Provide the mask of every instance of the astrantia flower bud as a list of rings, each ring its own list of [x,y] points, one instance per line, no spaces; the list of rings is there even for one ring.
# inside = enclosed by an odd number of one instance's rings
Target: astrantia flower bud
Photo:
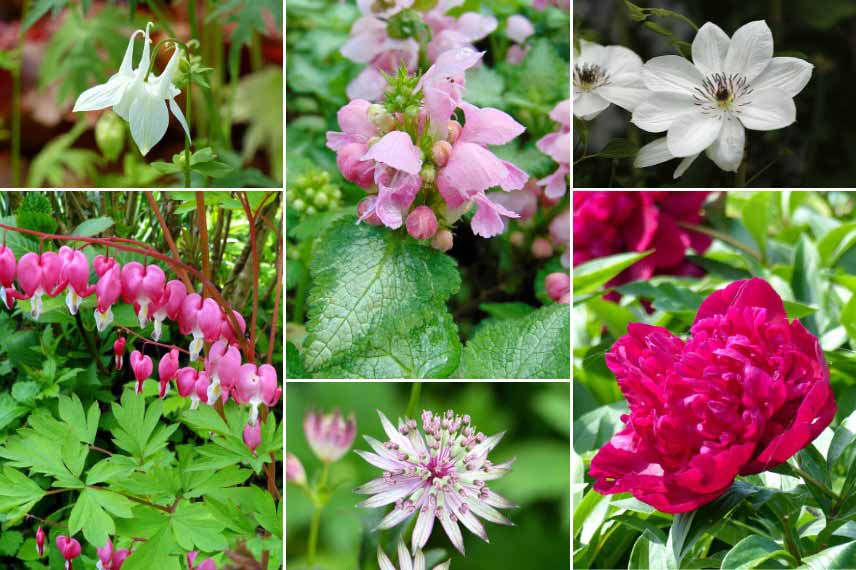
[[[40,557],[44,556],[45,550],[44,551],[45,539],[45,534],[42,527],[40,525],[37,530],[35,538],[36,542],[36,548],[38,556]]]
[[[444,252],[449,251],[453,246],[453,236],[452,232],[446,229],[442,229],[436,233],[431,242],[431,246],[435,249]]]
[[[143,390],[143,382],[151,376],[153,369],[153,362],[150,356],[145,356],[137,350],[135,350],[131,353],[130,360],[131,366],[135,376],[137,384],[135,389],[137,394],[141,394]]]
[[[820,342],[797,320],[789,321],[781,298],[765,280],[757,279],[736,282],[712,294],[701,305],[686,341],[664,328],[631,322],[627,335],[618,340],[605,358],[629,404],[629,415],[621,416],[626,425],[594,456],[589,474],[595,479],[594,488],[602,494],[629,492],[642,501],[666,513],[687,512],[716,499],[730,487],[737,475],[749,475],[776,468],[813,441],[831,422],[837,411]]]
[[[356,433],[356,422],[352,414],[345,420],[338,410],[330,414],[325,414],[314,412],[307,414],[304,420],[304,430],[308,443],[317,457],[326,463],[334,462],[341,458],[350,448],[353,443]]]
[[[553,300],[561,304],[570,304],[570,275],[560,272],[556,272],[548,275],[545,279],[545,288],[549,297]]]
[[[116,370],[121,370],[123,366],[123,357],[125,349],[126,343],[126,338],[121,336],[115,340],[113,347],[115,366]]]
[[[382,225],[382,222],[375,212],[374,207],[378,197],[373,195],[365,198],[359,202],[357,209],[358,219],[370,225],[377,226]]]
[[[545,259],[551,257],[553,254],[553,247],[549,240],[539,237],[532,241],[531,252],[534,257],[540,259]]]
[[[452,153],[452,146],[449,142],[441,140],[434,143],[432,147],[432,159],[435,165],[439,167],[445,166]]]
[[[438,227],[438,222],[436,216],[429,206],[418,206],[407,216],[406,223],[406,228],[409,235],[416,239],[422,240],[430,238],[436,234]]]
[[[290,453],[286,453],[285,472],[285,477],[287,482],[300,486],[306,485],[307,479],[304,467],[297,457]]]
[[[164,398],[168,391],[170,381],[176,376],[179,365],[179,352],[177,348],[173,348],[168,354],[162,357],[159,363],[158,368],[160,388],[159,393],[159,398]]]
[[[72,560],[80,555],[81,551],[81,546],[77,540],[60,534],[56,539],[56,545],[65,561],[65,570],[72,570]]]

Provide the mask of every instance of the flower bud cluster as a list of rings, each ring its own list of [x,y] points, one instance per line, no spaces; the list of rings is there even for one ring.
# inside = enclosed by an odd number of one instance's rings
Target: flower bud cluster
[[[329,172],[319,170],[304,175],[298,176],[292,185],[287,189],[286,194],[287,203],[300,214],[311,215],[338,207],[342,198],[341,190],[331,183],[331,178]]]

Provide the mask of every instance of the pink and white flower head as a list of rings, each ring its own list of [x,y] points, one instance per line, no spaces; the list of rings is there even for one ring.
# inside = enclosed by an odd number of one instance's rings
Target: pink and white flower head
[[[17,278],[24,294],[23,299],[30,299],[31,306],[30,315],[37,320],[43,309],[42,295],[55,296],[59,292],[55,292],[60,282],[60,276],[62,265],[62,261],[56,252],[45,252],[40,255],[32,252],[28,252],[22,256],[17,266]]]
[[[241,366],[241,352],[234,346],[229,345],[226,341],[221,339],[211,346],[205,361],[205,369],[211,381],[207,398],[212,402],[221,397],[224,403],[228,400],[230,393],[238,382]]]
[[[412,559],[406,545],[400,537],[397,549],[399,563],[397,567],[378,545],[377,553],[379,570],[425,570],[426,566],[426,559],[422,549],[414,549],[414,553]],[[432,570],[450,570],[451,559],[432,567]]]
[[[570,98],[557,104],[551,112],[550,117],[561,125],[558,130],[539,139],[536,144],[539,150],[550,157],[560,165],[553,173],[538,181],[538,185],[545,187],[545,195],[549,198],[554,200],[562,197],[567,191],[567,183],[566,178],[570,172],[571,141],[570,136],[571,114]]]
[[[404,222],[404,216],[409,209],[422,184],[422,180],[419,174],[423,164],[419,149],[413,143],[409,135],[402,131],[392,131],[373,144],[362,158],[365,161],[375,161],[374,178],[378,188],[377,200],[372,203],[373,208],[366,211],[360,219],[366,218],[375,213],[383,224],[393,229],[401,227]]]
[[[123,360],[126,343],[126,337],[119,336],[114,342],[113,348],[114,352],[114,358],[115,366],[116,370],[121,370],[123,366]]]
[[[108,536],[107,542],[103,548],[96,548],[98,559],[96,570],[120,570],[125,560],[132,552],[126,549],[115,550],[111,540]]]
[[[312,411],[305,416],[303,425],[306,438],[315,455],[325,463],[331,463],[340,459],[352,446],[356,433],[356,421],[352,413],[346,420],[337,409],[332,413],[325,414]]]
[[[250,405],[249,424],[255,424],[258,420],[258,407],[263,404],[269,407],[273,406],[279,401],[282,391],[278,384],[276,369],[266,363],[258,367],[254,364],[249,363],[241,366],[239,372],[239,378],[234,391],[234,398],[239,405]]]
[[[17,261],[13,251],[4,245],[0,245],[0,298],[7,309],[11,309],[15,296],[14,280],[16,275]]]
[[[438,416],[429,411],[423,411],[421,432],[416,421],[407,418],[400,420],[398,429],[379,411],[381,422],[389,440],[382,443],[368,436],[363,436],[375,452],[355,451],[366,461],[384,471],[384,475],[358,488],[355,492],[373,496],[359,505],[369,509],[395,504],[394,509],[381,521],[376,530],[393,528],[417,515],[412,537],[412,548],[416,550],[425,547],[437,519],[455,548],[464,554],[464,543],[458,522],[485,541],[487,534],[479,518],[503,525],[513,524],[496,509],[515,508],[514,504],[489,489],[485,482],[500,478],[510,471],[514,459],[496,465],[487,459],[488,453],[501,441],[504,432],[488,437],[472,426],[468,415],[460,416],[450,410]]]
[[[300,486],[305,486],[307,483],[307,478],[305,470],[299,459],[294,455],[288,452],[286,453],[285,470],[285,477],[287,482]]]
[[[570,243],[571,225],[570,208],[567,208],[553,219],[549,226],[549,231],[551,239],[556,246],[564,246],[565,250],[562,255],[561,260],[562,265],[566,268],[570,268]]]
[[[46,537],[42,527],[39,526],[36,533],[35,537],[36,545],[36,549],[38,557],[43,557],[45,553],[44,544],[45,546],[45,539]]]
[[[140,327],[144,328],[148,321],[149,315],[149,304],[158,302],[163,296],[166,278],[162,269],[158,266],[152,264],[145,266],[137,262],[128,262],[121,270],[122,290],[122,297],[125,302],[134,304]]]
[[[382,73],[392,74],[402,65],[412,72],[418,66],[419,44],[413,38],[397,39],[388,36],[386,22],[365,11],[366,15],[353,22],[350,39],[343,45],[340,51],[348,60],[367,64],[360,74],[347,86],[346,93],[350,99],[365,99],[371,101],[376,101],[382,98],[387,82]]]
[[[245,444],[254,456],[256,456],[256,450],[262,442],[261,431],[261,424],[259,423],[252,424],[251,422],[245,425],[243,432],[243,440]]]
[[[121,266],[115,259],[99,255],[94,258],[93,265],[96,273],[99,277],[95,290],[97,301],[94,316],[97,330],[101,332],[113,322],[112,306],[118,301],[122,291],[121,274]]]
[[[198,551],[187,552],[186,558],[189,570],[217,570],[217,565],[213,560],[209,558],[197,564],[196,561],[199,555]]]
[[[363,99],[354,99],[340,109],[337,114],[338,122],[342,132],[327,131],[327,147],[337,153],[337,164],[345,179],[356,184],[365,189],[371,188],[374,183],[374,163],[364,160],[363,157],[369,148],[368,141],[380,134],[378,128],[370,121],[369,116],[370,101]]]
[[[436,61],[446,51],[464,48],[473,49],[473,44],[483,39],[498,28],[498,21],[492,16],[480,14],[476,12],[467,12],[458,17],[449,16],[444,13],[452,6],[444,5],[448,3],[439,3],[437,7],[426,13],[424,20],[432,30],[432,38],[427,47],[427,54],[430,61]]]
[[[66,305],[72,315],[76,315],[83,298],[95,292],[95,287],[88,284],[90,271],[89,262],[85,254],[79,250],[74,250],[66,246],[62,246],[59,251],[59,255],[62,262],[60,277],[60,282],[58,289],[66,289]]]
[[[191,402],[190,409],[197,409],[200,402],[209,403],[208,398],[208,390],[210,382],[208,375],[205,371],[198,371],[191,367],[183,367],[177,371],[176,378],[176,382],[177,390],[182,397],[190,398]]]
[[[179,367],[179,352],[177,348],[173,348],[169,353],[161,358],[159,362],[158,369],[160,389],[159,390],[159,397],[164,398],[169,390],[170,381],[175,378]]]
[[[136,381],[136,385],[135,390],[137,394],[142,394],[144,381],[151,376],[153,369],[153,362],[150,356],[144,356],[139,350],[134,350],[130,356],[130,362]]]
[[[432,133],[436,136],[443,138],[447,136],[447,124],[454,110],[461,105],[463,91],[465,87],[465,71],[478,63],[481,59],[484,53],[467,47],[447,51],[441,54],[420,79],[417,88],[422,90],[425,108],[428,114]]]
[[[156,302],[152,301],[150,309],[152,310],[153,328],[152,338],[156,341],[160,340],[162,333],[162,324],[164,320],[168,318],[174,321],[178,320],[181,307],[187,295],[186,285],[179,280],[170,280],[165,284],[162,296]]]
[[[65,561],[64,570],[72,570],[73,566],[72,560],[81,554],[81,545],[77,540],[60,534],[56,539],[56,545]]]
[[[179,331],[185,335],[191,334],[193,338],[189,348],[191,362],[197,360],[205,342],[214,342],[220,337],[220,327],[222,312],[219,306],[212,298],[203,299],[198,293],[191,293],[185,298],[180,309],[179,320]]]

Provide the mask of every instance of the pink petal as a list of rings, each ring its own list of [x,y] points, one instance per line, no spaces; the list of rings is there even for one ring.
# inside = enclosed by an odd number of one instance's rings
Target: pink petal
[[[519,218],[518,214],[506,209],[490,200],[484,193],[478,193],[473,198],[477,205],[477,211],[471,221],[471,227],[474,234],[487,238],[497,235],[503,232],[505,227],[501,216],[512,218]]]
[[[504,163],[487,149],[477,144],[465,142],[458,142],[455,146],[447,164],[440,172],[447,178],[447,182],[455,187],[460,191],[467,193],[482,191],[501,184],[508,177],[508,170]]]
[[[463,101],[460,106],[464,110],[466,122],[458,142],[471,142],[486,145],[502,145],[509,142],[524,132],[526,128],[505,112],[492,108],[479,108]]]
[[[387,165],[395,169],[414,175],[419,173],[422,167],[422,161],[420,157],[419,150],[413,143],[409,134],[402,131],[392,131],[384,136],[372,146],[368,150],[361,160],[373,160]]]

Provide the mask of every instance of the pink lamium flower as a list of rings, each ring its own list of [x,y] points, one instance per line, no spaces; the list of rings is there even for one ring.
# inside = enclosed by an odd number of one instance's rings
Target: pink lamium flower
[[[378,226],[383,225],[383,223],[378,216],[376,208],[377,202],[377,195],[370,195],[359,202],[357,206],[357,212],[358,220],[373,226]]]
[[[523,44],[529,37],[535,33],[535,29],[530,20],[523,16],[515,13],[506,20],[506,34],[514,43]]]
[[[179,395],[183,397],[190,398],[191,402],[190,409],[198,409],[199,402],[208,403],[208,391],[210,382],[207,372],[203,371],[198,371],[191,367],[183,367],[177,371],[176,378],[176,384]]]
[[[173,348],[169,353],[161,358],[159,362],[158,369],[160,389],[159,390],[159,397],[164,398],[168,392],[171,379],[175,379],[179,366],[179,352],[177,348]]]
[[[369,119],[368,113],[371,103],[366,99],[354,99],[337,112],[338,123],[343,132],[328,131],[326,135],[327,139],[327,147],[337,153],[337,164],[345,179],[367,189],[372,187],[374,183],[374,163],[367,161],[363,161],[363,157],[368,150],[368,141],[379,135],[378,129]]]
[[[56,539],[56,545],[65,561],[64,570],[72,570],[73,566],[72,560],[81,554],[81,545],[77,540],[60,534]]]
[[[272,366],[265,364],[258,367],[254,364],[249,363],[241,366],[239,370],[239,377],[234,390],[236,402],[241,405],[250,405],[249,424],[257,423],[259,406],[263,404],[269,407],[275,406],[283,392],[278,385],[276,370]]]
[[[62,261],[56,252],[45,252],[40,255],[32,252],[28,252],[22,256],[17,265],[17,279],[23,291],[24,295],[17,294],[18,298],[29,299],[31,303],[30,315],[37,320],[43,309],[42,295],[55,296],[60,292],[56,290],[60,282],[60,276],[62,265]]]
[[[306,485],[307,481],[306,473],[304,467],[297,457],[292,454],[287,452],[286,454],[285,471],[285,477],[287,482],[300,486]]]
[[[45,553],[44,544],[45,546],[45,534],[42,527],[39,526],[36,533],[35,537],[36,545],[36,549],[38,557],[43,557]]]
[[[191,362],[197,360],[205,342],[214,342],[219,339],[222,312],[218,304],[211,298],[202,298],[198,293],[193,293],[186,296],[180,308],[178,324],[181,334],[194,336],[189,348]]]
[[[181,307],[187,295],[186,285],[179,280],[170,280],[165,284],[162,296],[156,301],[152,301],[150,308],[152,312],[153,326],[152,338],[156,341],[160,340],[162,333],[162,324],[165,319],[169,318],[170,320],[177,321],[180,313]]]
[[[570,268],[570,240],[571,230],[570,225],[571,221],[570,216],[570,209],[567,208],[551,220],[549,227],[549,232],[551,240],[556,247],[564,247],[564,251],[561,258],[562,265],[566,268]]]
[[[440,2],[436,8],[426,13],[424,19],[426,24],[431,28],[432,36],[427,48],[427,54],[430,61],[437,61],[446,51],[465,48],[474,49],[473,44],[483,39],[497,28],[498,22],[493,16],[485,15],[474,12],[467,12],[456,18],[445,14],[451,7],[447,2]]]
[[[199,551],[193,551],[187,553],[186,557],[189,570],[217,570],[217,565],[213,560],[209,558],[198,564],[194,564],[199,555]]]
[[[135,350],[131,353],[130,360],[131,365],[136,381],[136,393],[142,394],[144,381],[151,376],[153,369],[153,362],[150,356],[144,356],[139,350]]]
[[[98,559],[96,570],[121,570],[121,567],[125,560],[132,552],[126,549],[115,550],[111,539],[108,537],[107,542],[103,548],[96,548]]]
[[[95,290],[97,302],[94,314],[97,330],[101,332],[112,323],[113,319],[112,307],[118,300],[122,291],[121,276],[121,267],[115,259],[99,255],[93,259],[93,265],[96,273],[99,277]]]
[[[568,99],[557,104],[550,114],[550,118],[559,123],[559,129],[555,132],[546,135],[537,141],[536,145],[540,151],[549,156],[558,163],[558,167],[553,173],[538,181],[538,185],[545,187],[545,195],[549,198],[554,200],[563,197],[567,191],[567,183],[566,178],[570,172],[571,142],[570,136],[571,116],[571,103]]]
[[[560,272],[556,272],[548,275],[545,279],[545,288],[549,297],[558,303],[563,304],[570,304],[570,275]]]
[[[399,564],[397,568],[390,559],[382,550],[379,545],[377,551],[379,570],[425,570],[426,566],[426,559],[421,549],[414,549],[414,554],[412,559],[406,545],[400,537],[399,540],[397,550]],[[452,560],[448,560],[431,568],[433,570],[449,570]]]
[[[337,409],[335,412],[325,414],[318,412],[310,412],[305,416],[303,425],[306,438],[315,455],[325,463],[331,463],[340,459],[352,446],[356,433],[356,421],[352,413],[346,420]]]
[[[478,63],[484,54],[471,48],[462,48],[443,52],[420,79],[417,85],[417,89],[421,89],[424,97],[424,105],[427,112],[432,132],[437,137],[444,138],[448,135],[447,124],[454,110],[461,105],[463,91],[465,87],[465,71]]]
[[[15,256],[11,249],[4,245],[0,245],[0,298],[8,310],[11,309],[15,296],[14,280],[16,275],[17,261]]]
[[[605,358],[629,404],[629,414],[622,417],[626,425],[594,457],[589,474],[596,479],[594,489],[604,494],[625,492],[666,513],[691,511],[717,498],[729,488],[737,475],[750,475],[777,467],[817,437],[831,421],[837,411],[829,381],[829,371],[817,339],[797,320],[789,322],[781,298],[766,281],[757,278],[736,282],[710,295],[701,305],[686,341],[664,328],[638,323],[628,325],[628,334],[619,339]]]
[[[387,84],[381,71],[392,75],[403,64],[411,71],[415,70],[418,64],[419,52],[419,43],[412,38],[400,39],[390,38],[387,33],[387,23],[364,10],[367,15],[356,20],[352,26],[350,39],[340,48],[342,55],[355,62],[368,64],[363,70],[345,89],[349,99],[363,99],[374,101],[381,99]]]
[[[225,340],[219,340],[210,347],[205,363],[205,369],[212,381],[209,387],[208,400],[214,402],[219,396],[225,404],[232,390],[238,381],[241,365],[241,352],[235,347],[229,345]]]
[[[157,303],[163,297],[166,280],[165,274],[159,266],[152,264],[145,266],[137,262],[128,262],[121,270],[122,292],[122,297],[125,302],[134,305],[140,326],[143,329],[148,321],[150,303]]]
[[[407,217],[406,222],[406,228],[409,235],[416,239],[421,240],[430,239],[436,234],[438,227],[438,222],[436,216],[431,208],[423,205],[413,209]]]
[[[368,508],[382,507],[394,503],[395,507],[375,529],[390,529],[417,515],[412,537],[412,548],[416,550],[424,547],[430,536],[436,518],[456,549],[464,554],[464,543],[458,522],[487,542],[487,534],[479,518],[500,524],[511,525],[510,521],[497,510],[516,507],[513,503],[490,490],[485,482],[500,478],[510,471],[513,460],[494,465],[487,456],[503,437],[503,433],[487,437],[470,424],[470,417],[456,415],[450,410],[440,416],[424,410],[422,414],[422,435],[415,420],[399,420],[398,430],[382,413],[378,412],[389,441],[382,443],[368,436],[363,436],[375,452],[355,451],[366,461],[384,471],[384,475],[358,488],[355,492],[373,496],[359,505]]]
[[[88,259],[82,251],[72,249],[66,246],[62,246],[58,254],[61,260],[60,281],[56,289],[59,290],[66,289],[66,305],[72,315],[76,315],[83,298],[95,292],[95,286],[90,286],[88,282],[90,270]]]
[[[121,370],[123,366],[123,359],[126,343],[126,337],[119,336],[114,342],[113,348],[114,352],[114,358],[115,366],[116,370]]]
[[[422,184],[422,180],[419,174],[422,167],[422,160],[418,150],[407,133],[400,131],[392,131],[384,136],[369,148],[362,160],[375,162],[374,179],[378,187],[377,200],[372,203],[374,210],[369,210],[363,215],[367,217],[373,213],[388,227],[395,229],[400,228],[404,221],[404,215],[409,209]]]

